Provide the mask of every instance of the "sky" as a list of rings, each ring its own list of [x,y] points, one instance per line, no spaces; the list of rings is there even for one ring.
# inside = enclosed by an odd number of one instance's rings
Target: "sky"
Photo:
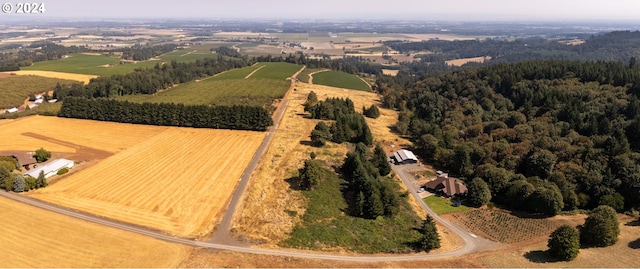
[[[171,19],[346,19],[384,20],[389,19],[475,21],[612,21],[628,20],[640,21],[640,0],[452,0],[328,0],[170,0],[110,0],[106,1],[68,0],[50,0],[41,2],[45,5],[44,17],[83,19],[120,18],[125,19],[148,18]],[[12,16],[44,16],[35,14],[13,14]],[[0,22],[4,15],[0,13]]]

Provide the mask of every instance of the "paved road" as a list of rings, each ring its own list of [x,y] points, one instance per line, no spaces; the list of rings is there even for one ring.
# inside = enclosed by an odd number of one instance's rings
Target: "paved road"
[[[419,203],[424,210],[436,221],[448,228],[461,237],[464,243],[463,247],[452,252],[447,253],[452,257],[466,254],[482,250],[486,250],[495,247],[495,243],[489,240],[480,237],[467,231],[459,226],[452,223],[441,217],[429,208],[415,188],[414,183],[416,181],[414,177],[410,172],[420,166],[415,164],[403,165],[398,165],[392,164],[392,168],[394,171],[401,179],[407,187],[409,191]]]
[[[355,256],[350,256],[319,254],[282,250],[263,249],[206,242],[176,237],[157,231],[100,217],[74,211],[69,209],[44,202],[18,194],[0,191],[0,196],[15,200],[19,202],[75,218],[122,230],[131,232],[169,242],[182,244],[197,247],[210,248],[242,252],[255,254],[285,256],[300,258],[351,261],[365,262],[388,261],[407,261],[437,259],[461,255],[468,252],[455,251],[450,253],[430,254],[403,255],[383,256],[378,255],[374,256],[361,255]]]

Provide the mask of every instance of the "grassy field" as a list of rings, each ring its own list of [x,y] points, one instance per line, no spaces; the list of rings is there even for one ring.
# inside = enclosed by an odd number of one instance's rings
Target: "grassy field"
[[[0,239],[0,247],[3,251],[3,257],[0,261],[0,267],[7,268],[79,268],[106,267],[110,268],[127,267],[160,267],[165,268],[176,267],[189,256],[189,248],[180,245],[167,243],[144,236],[76,219],[30,206],[4,198],[0,198],[0,220],[5,228]]]
[[[309,158],[309,153],[314,152],[318,153],[317,159],[330,163],[338,164],[344,160],[347,150],[346,145],[337,145],[329,142],[324,148],[316,148],[309,145],[309,135],[318,121],[303,117],[304,112],[303,103],[310,91],[314,91],[320,100],[330,97],[351,98],[357,110],[364,105],[368,106],[378,102],[379,97],[373,92],[356,91],[303,83],[295,83],[296,91],[291,91],[287,97],[289,101],[285,113],[269,147],[251,178],[252,187],[248,189],[243,207],[234,221],[234,229],[238,234],[267,246],[276,246],[278,242],[286,239],[306,211],[307,203],[301,192],[291,189],[286,179],[297,175],[297,169],[302,167],[304,160]],[[397,111],[380,108],[381,116],[377,119],[366,118],[375,139],[387,147],[393,143],[397,145],[409,142],[392,133],[390,128],[397,120]],[[451,245],[448,249],[452,250],[459,246]],[[452,242],[448,237],[444,241]],[[447,247],[443,241],[443,250]]]
[[[370,91],[370,87],[366,83],[360,79],[355,75],[349,74],[344,72],[334,71],[328,71],[324,72],[317,73],[313,75],[313,83],[322,85],[331,86],[339,88],[351,89],[365,91]]]
[[[450,200],[434,195],[433,195],[423,198],[423,199],[430,209],[431,209],[437,214],[446,214],[456,212],[465,212],[470,210],[470,208],[466,206],[462,205],[455,207],[452,204]]]
[[[308,199],[308,206],[300,224],[294,229],[289,238],[281,243],[283,246],[319,250],[331,250],[344,249],[364,253],[395,252],[413,252],[412,244],[418,241],[421,235],[417,230],[416,224],[421,220],[412,212],[402,209],[394,218],[379,218],[375,220],[370,220],[344,215],[347,205],[342,195],[342,185],[346,183],[332,171],[324,170],[324,175],[318,186],[311,191],[303,191],[304,196]]]
[[[241,104],[248,105],[267,106],[271,104],[274,99],[282,98],[289,87],[291,83],[285,79],[293,74],[302,67],[301,66],[287,63],[259,63],[253,66],[228,71],[217,76],[182,84],[152,96],[142,95],[135,95],[118,97],[119,100],[126,100],[134,102],[168,102],[190,104],[237,105]],[[247,79],[244,78],[250,75]]]
[[[0,78],[0,108],[9,108],[19,106],[23,104],[26,98],[28,98],[29,94],[33,94],[47,92],[53,89],[57,83],[65,83],[69,84],[77,81],[75,81],[51,78],[29,75],[17,75],[13,76],[9,76],[4,78]]]

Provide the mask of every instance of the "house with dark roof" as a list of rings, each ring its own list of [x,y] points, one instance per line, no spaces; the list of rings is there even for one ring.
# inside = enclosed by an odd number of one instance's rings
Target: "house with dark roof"
[[[33,157],[34,153],[35,152],[14,151],[2,151],[1,153],[0,151],[0,156],[10,156],[14,158],[18,161],[19,165],[23,167],[27,170],[31,169],[31,167],[37,163],[36,159]]]
[[[445,196],[452,197],[457,194],[462,195],[467,192],[467,187],[463,181],[452,177],[448,177],[447,173],[441,173],[436,179],[425,184],[425,187],[436,193],[440,193]]]

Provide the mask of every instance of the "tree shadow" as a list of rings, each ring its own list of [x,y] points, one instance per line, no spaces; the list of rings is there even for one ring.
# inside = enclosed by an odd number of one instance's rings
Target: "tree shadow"
[[[640,226],[640,219],[635,219],[637,220],[630,221],[626,223],[625,222],[625,226]]]
[[[550,255],[547,251],[538,250],[534,250],[528,252],[524,254],[524,257],[530,261],[536,263],[548,263],[557,262],[558,260]]]
[[[292,177],[285,179],[285,183],[286,181],[288,183],[290,188],[294,190],[302,191],[303,190],[307,190],[303,188],[302,187],[299,183],[299,178],[294,176],[295,177]]]
[[[301,140],[299,143],[302,145],[309,146],[315,147],[313,146],[315,146],[312,141],[308,140]]]
[[[640,249],[640,238],[637,239],[633,241],[629,242],[628,246],[633,249]]]

